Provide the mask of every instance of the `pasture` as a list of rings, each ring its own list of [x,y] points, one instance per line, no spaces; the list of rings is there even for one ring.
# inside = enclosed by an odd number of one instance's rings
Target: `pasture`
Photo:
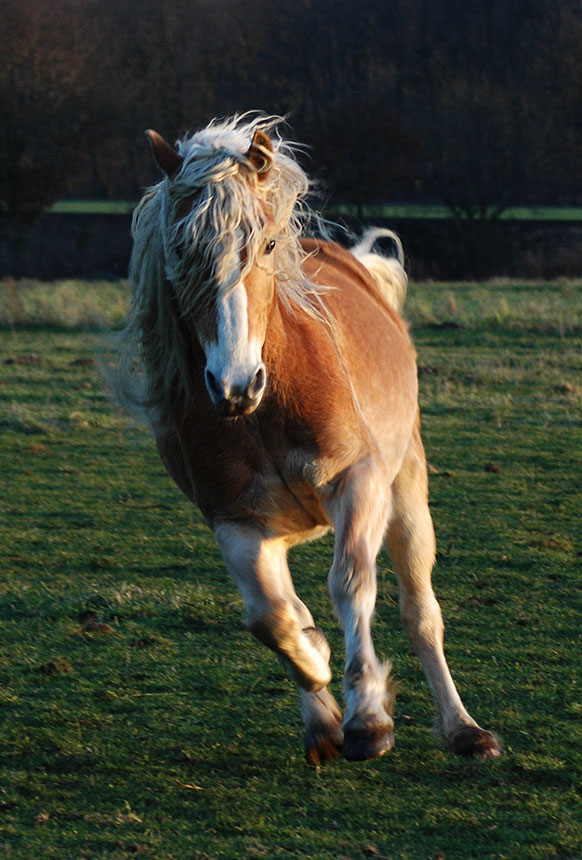
[[[582,527],[580,519],[582,459],[582,282],[498,283],[481,284],[412,284],[405,310],[418,351],[424,440],[431,469],[430,494],[439,550],[433,581],[445,616],[447,655],[462,697],[479,722],[501,735],[506,755],[489,762],[458,759],[442,750],[431,732],[433,709],[424,678],[403,634],[388,557],[381,557],[374,637],[378,656],[392,659],[399,686],[395,712],[396,748],[385,757],[365,764],[334,763],[318,769],[304,763],[295,690],[274,657],[242,628],[242,600],[228,579],[213,537],[164,472],[147,432],[110,404],[93,362],[100,346],[99,318],[115,324],[124,310],[125,285],[90,283],[2,283],[0,290],[0,468],[2,476],[0,555],[0,852],[7,858],[201,860],[260,858],[463,860],[470,858],[577,860],[582,856],[582,719],[580,653]],[[325,581],[331,558],[331,539],[295,550],[290,560],[296,586],[330,641],[335,678],[342,677],[342,637],[329,605]]]

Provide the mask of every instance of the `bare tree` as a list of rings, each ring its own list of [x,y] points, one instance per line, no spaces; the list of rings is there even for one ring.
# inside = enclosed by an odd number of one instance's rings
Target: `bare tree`
[[[323,179],[338,200],[359,206],[398,198],[445,201],[457,218],[487,218],[516,203],[579,201],[581,181],[582,0],[483,0],[462,4],[447,0],[344,0],[122,0],[2,0],[0,14],[0,206],[24,222],[35,219],[60,193],[132,197],[156,176],[141,132],[151,125],[173,140],[212,117],[255,108],[290,116],[291,134],[310,146],[310,171]]]

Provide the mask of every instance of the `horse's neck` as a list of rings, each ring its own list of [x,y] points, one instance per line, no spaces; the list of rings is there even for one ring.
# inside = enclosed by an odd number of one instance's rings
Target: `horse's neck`
[[[292,313],[277,299],[269,324],[263,354],[277,408],[291,419],[299,417],[302,423],[316,427],[334,420],[334,416],[341,414],[346,418],[351,413],[353,404],[350,385],[336,339],[330,326],[299,308]]]
[[[297,397],[318,374],[322,359],[322,353],[326,351],[327,338],[324,332],[318,332],[315,322],[300,307],[290,311],[277,297],[269,322],[263,353],[264,359],[276,390],[286,391],[293,390]]]

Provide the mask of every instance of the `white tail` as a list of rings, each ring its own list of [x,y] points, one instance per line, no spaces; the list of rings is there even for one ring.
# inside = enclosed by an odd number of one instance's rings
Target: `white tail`
[[[352,254],[364,265],[369,272],[379,292],[388,305],[396,311],[401,312],[405,301],[408,279],[403,267],[404,263],[404,255],[402,243],[396,233],[384,228],[369,228],[363,235],[360,241],[350,249]],[[372,251],[373,245],[380,238],[389,238],[394,242],[397,252],[397,257],[385,257]]]

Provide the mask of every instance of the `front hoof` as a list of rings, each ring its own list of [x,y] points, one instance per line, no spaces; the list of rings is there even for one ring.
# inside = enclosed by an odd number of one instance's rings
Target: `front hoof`
[[[376,727],[345,727],[344,734],[343,757],[350,761],[363,761],[381,756],[390,751],[394,745],[393,724]]]
[[[338,730],[332,733],[316,732],[307,733],[304,740],[306,761],[311,765],[319,765],[336,759],[341,756],[343,745],[343,734],[339,728]]]
[[[499,743],[495,737],[491,732],[484,730],[477,726],[463,726],[452,738],[447,741],[447,747],[454,753],[458,755],[471,756],[477,757],[483,759],[496,758],[500,756],[502,752]]]

